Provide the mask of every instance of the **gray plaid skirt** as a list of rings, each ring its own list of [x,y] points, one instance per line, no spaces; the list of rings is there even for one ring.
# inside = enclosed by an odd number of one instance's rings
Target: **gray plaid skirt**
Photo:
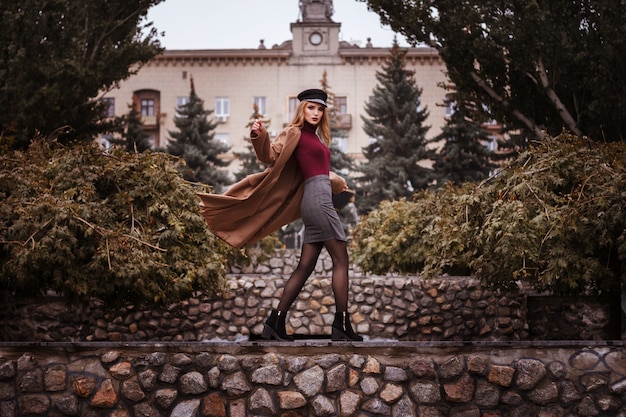
[[[301,217],[305,226],[303,241],[305,243],[321,242],[334,239],[344,241],[346,241],[346,236],[342,225],[338,215],[333,206],[331,186],[329,176],[325,175],[318,175],[306,179],[304,183],[304,192],[301,204]]]

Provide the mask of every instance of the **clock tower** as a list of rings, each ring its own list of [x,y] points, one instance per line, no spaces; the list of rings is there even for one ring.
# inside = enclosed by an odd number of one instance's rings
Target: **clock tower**
[[[291,24],[293,55],[290,62],[295,65],[320,64],[340,64],[341,60],[338,53],[339,45],[339,33],[341,24],[337,23],[332,20],[333,10],[333,5],[332,0],[300,0],[300,19],[295,23]]]

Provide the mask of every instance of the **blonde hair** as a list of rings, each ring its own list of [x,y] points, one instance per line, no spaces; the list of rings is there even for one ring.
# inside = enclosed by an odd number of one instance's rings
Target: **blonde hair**
[[[317,126],[317,132],[321,137],[322,140],[329,149],[331,144],[330,125],[330,121],[327,107],[326,109],[325,107],[321,118]],[[305,105],[310,102],[305,101],[301,101],[296,109],[295,114],[289,126],[294,126],[301,129],[304,125],[305,118],[304,117],[304,109]]]

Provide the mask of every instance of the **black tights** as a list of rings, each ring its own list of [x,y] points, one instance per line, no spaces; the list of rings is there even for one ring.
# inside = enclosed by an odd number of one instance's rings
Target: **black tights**
[[[277,309],[280,311],[287,311],[295,300],[309,277],[314,270],[317,261],[323,247],[325,247],[329,253],[333,262],[332,279],[332,288],[334,293],[337,312],[343,312],[347,311],[348,303],[348,273],[349,263],[346,242],[334,239],[322,242],[310,243],[303,244],[300,260],[296,268],[289,279],[286,284]]]

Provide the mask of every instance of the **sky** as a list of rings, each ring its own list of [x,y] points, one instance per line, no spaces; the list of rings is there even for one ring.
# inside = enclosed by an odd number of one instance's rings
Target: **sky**
[[[164,36],[159,36],[162,45],[167,49],[234,49],[257,48],[261,38],[267,48],[291,39],[290,23],[299,19],[299,0],[166,0],[148,11],[148,20],[153,22],[159,32],[165,32]],[[381,25],[378,15],[367,10],[367,4],[356,0],[333,0],[334,8],[333,21],[341,23],[340,40],[365,46],[368,36],[375,47],[391,47],[395,34],[388,26]],[[409,46],[403,35],[397,35],[399,46]]]

